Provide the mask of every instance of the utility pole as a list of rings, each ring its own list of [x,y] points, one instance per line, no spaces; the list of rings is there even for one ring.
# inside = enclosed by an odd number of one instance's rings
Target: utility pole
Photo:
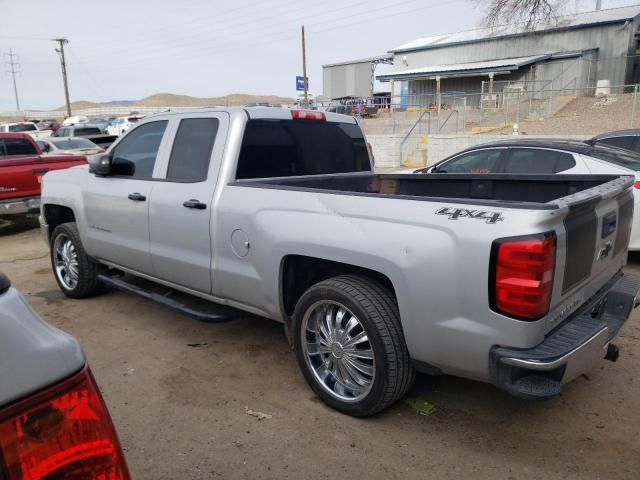
[[[19,66],[18,55],[12,53],[12,49],[10,49],[8,55],[7,53],[3,54],[9,59],[4,63],[10,68],[6,72],[11,74],[13,78],[13,82],[14,90],[16,105],[16,109],[20,112],[20,107],[17,87],[16,80],[16,73],[20,72],[16,69],[20,67]]]
[[[70,42],[65,38],[57,38],[52,40],[59,43],[59,47],[54,50],[59,54],[61,62],[62,71],[64,86],[66,103],[67,117],[71,117],[72,115],[69,96],[66,65],[64,50],[64,45]]]
[[[303,67],[303,71],[304,93],[304,100],[305,108],[308,108],[308,83],[306,67],[306,53],[305,36],[304,25],[302,25],[302,47]]]

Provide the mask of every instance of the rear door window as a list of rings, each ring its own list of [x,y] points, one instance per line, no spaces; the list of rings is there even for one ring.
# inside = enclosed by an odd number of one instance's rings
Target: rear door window
[[[176,135],[171,153],[167,175],[167,179],[186,182],[196,182],[206,180],[212,151],[220,121],[216,118],[194,118],[181,120]]]
[[[140,126],[129,133],[115,148],[112,158],[112,174],[135,178],[151,178],[152,176],[158,151],[167,125],[167,121],[155,121]]]
[[[602,144],[609,145],[630,150],[633,150],[634,148],[635,141],[637,137],[633,136],[622,136],[616,137],[602,139],[597,142]]]
[[[366,142],[360,129],[356,124],[339,123],[311,120],[250,120],[246,126],[237,168],[236,179],[243,179],[313,175],[372,171]]]
[[[0,140],[0,156],[20,156],[37,155],[38,153],[35,146],[27,139],[17,138],[5,138]]]
[[[497,172],[498,160],[504,149],[484,149],[463,154],[451,160],[445,162],[438,166],[437,173],[472,173],[476,174],[493,173]]]
[[[553,174],[568,170],[576,166],[575,160],[571,154],[554,150],[538,149],[517,148],[515,149],[510,149],[504,161],[504,173],[513,174]]]

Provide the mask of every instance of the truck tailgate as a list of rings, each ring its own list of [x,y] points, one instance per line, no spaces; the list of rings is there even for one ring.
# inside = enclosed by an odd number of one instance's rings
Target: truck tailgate
[[[633,215],[634,201],[632,187],[633,177],[623,177],[617,181],[605,184],[600,187],[563,198],[558,202],[565,215],[563,220],[564,232],[558,233],[556,268],[554,286],[548,327],[552,328],[590,298],[624,267],[626,263]]]
[[[41,180],[43,175],[49,171],[62,169],[86,163],[86,158],[81,156],[72,157],[70,156],[37,156],[13,157],[8,157],[0,158],[0,199],[35,196],[39,195],[41,190]]]

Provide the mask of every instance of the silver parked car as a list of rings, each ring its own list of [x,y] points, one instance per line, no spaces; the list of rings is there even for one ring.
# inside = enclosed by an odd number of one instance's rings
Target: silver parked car
[[[130,480],[128,470],[117,435],[106,406],[80,347],[74,338],[44,322],[28,305],[20,293],[11,286],[7,277],[0,272],[0,477],[4,480],[39,479],[106,478],[116,480]]]

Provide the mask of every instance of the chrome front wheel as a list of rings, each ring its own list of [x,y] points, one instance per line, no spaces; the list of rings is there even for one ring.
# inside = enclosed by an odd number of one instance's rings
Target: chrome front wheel
[[[301,341],[304,358],[319,385],[331,396],[343,402],[358,402],[368,395],[375,379],[375,358],[369,336],[363,324],[354,313],[340,303],[329,300],[322,300],[311,305],[305,312],[302,320]]]
[[[66,290],[74,290],[78,284],[80,275],[79,270],[78,255],[76,247],[71,238],[67,234],[61,233],[55,239],[53,249],[54,263],[55,273],[59,281]]]

